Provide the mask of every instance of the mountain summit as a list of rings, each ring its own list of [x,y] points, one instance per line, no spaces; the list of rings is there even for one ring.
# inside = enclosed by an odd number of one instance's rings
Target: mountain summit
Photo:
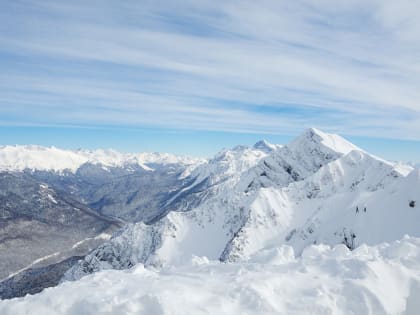
[[[23,238],[26,224],[34,227],[33,220],[15,228],[17,239],[4,238],[1,255],[11,262],[9,271],[24,270],[0,283],[0,297],[14,297],[59,283],[59,279],[74,280],[103,269],[127,269],[139,263],[158,268],[165,266],[179,266],[191,263],[191,257],[204,256],[209,259],[235,263],[242,263],[263,257],[268,252],[276,252],[280,245],[299,256],[314,244],[341,245],[352,250],[365,243],[374,246],[380,242],[400,240],[405,234],[420,236],[417,224],[420,220],[419,173],[410,166],[392,163],[371,155],[339,136],[311,128],[283,147],[259,140],[253,147],[239,146],[219,152],[212,158],[204,160],[190,160],[162,154],[123,154],[113,151],[67,151],[54,148],[30,147],[0,147],[0,180],[10,192],[1,197],[0,212],[6,225],[19,224],[29,214],[38,216],[45,223],[63,226],[62,215],[68,215],[70,222],[85,222],[88,235],[83,234],[66,248],[61,246],[59,255],[65,262],[54,261],[56,238],[42,243],[46,246],[33,245]],[[33,249],[32,255],[26,258],[30,266],[43,269],[27,269],[12,262],[23,260],[9,252],[20,240]],[[66,255],[79,243],[85,244],[90,239],[96,240],[101,244],[92,250],[80,248],[81,260]],[[106,242],[101,233],[104,219],[112,221],[112,231],[119,224],[125,225]],[[45,259],[58,264],[50,268]],[[41,265],[32,264],[35,258]]]
[[[256,149],[269,153],[281,147],[281,145],[272,144],[265,140],[260,140],[253,145],[253,148]]]
[[[315,128],[310,128],[305,130],[302,134],[287,145],[292,151],[300,151],[304,150],[309,153],[311,149],[325,148],[340,154],[346,154],[353,150],[362,150],[356,146],[339,135],[326,133]]]
[[[168,214],[152,224],[139,223],[127,226],[123,231],[93,251],[66,273],[65,279],[77,279],[88,273],[103,269],[124,269],[137,263],[156,266],[179,264],[189,260],[191,256],[205,256],[211,259],[231,262],[248,260],[264,249],[283,244],[291,246],[296,253],[300,254],[306,246],[314,243],[343,244],[352,249],[365,242],[372,245],[384,240],[389,241],[401,238],[405,231],[420,237],[420,233],[412,223],[420,221],[420,213],[410,210],[411,205],[416,205],[415,197],[404,194],[410,166],[405,168],[372,156],[338,135],[330,134],[311,128],[285,146],[263,154],[261,148],[271,147],[263,141],[255,147],[224,151],[208,162],[201,164],[191,173],[192,177],[175,195],[178,202],[170,204]],[[392,219],[397,212],[401,220],[391,220],[400,227],[392,229],[382,214],[385,210]],[[223,176],[215,175],[215,170],[240,170],[226,173],[222,171]],[[386,205],[381,200],[387,199],[392,209],[383,210]],[[409,180],[418,186],[415,176],[411,175]]]

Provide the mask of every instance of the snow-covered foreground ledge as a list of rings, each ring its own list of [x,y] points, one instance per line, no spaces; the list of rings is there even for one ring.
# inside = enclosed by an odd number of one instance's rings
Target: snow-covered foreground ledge
[[[366,314],[420,314],[420,239],[405,237],[403,240],[371,247],[363,245],[351,252],[342,244],[333,248],[322,245],[308,247],[300,257],[296,258],[291,247],[286,246],[262,251],[247,262],[229,264],[209,261],[205,258],[193,257],[188,265],[155,270],[146,269],[140,264],[127,271],[119,271],[111,270],[99,272],[74,282],[66,282],[55,288],[50,288],[37,295],[0,302],[0,314],[157,314]]]

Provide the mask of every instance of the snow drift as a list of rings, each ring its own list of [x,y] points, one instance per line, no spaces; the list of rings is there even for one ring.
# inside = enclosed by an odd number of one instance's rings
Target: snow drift
[[[3,301],[0,304],[0,313],[5,315],[34,314],[145,314],[149,315],[160,314],[346,314],[417,314],[420,307],[420,239],[406,237],[401,240],[390,243],[384,243],[372,247],[363,245],[351,252],[344,244],[331,247],[324,245],[313,245],[306,248],[301,256],[295,257],[292,247],[285,245],[263,250],[246,261],[228,264],[201,257],[192,257],[188,263],[177,267],[169,267],[158,270],[145,268],[140,264],[127,271],[106,270],[86,277],[76,282],[67,282],[36,295],[23,298]]]

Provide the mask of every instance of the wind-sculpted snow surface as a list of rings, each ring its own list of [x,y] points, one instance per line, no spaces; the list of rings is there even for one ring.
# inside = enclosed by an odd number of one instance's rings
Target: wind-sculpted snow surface
[[[325,245],[312,245],[305,249],[300,257],[295,257],[292,247],[286,245],[264,249],[244,262],[226,264],[195,256],[187,264],[160,269],[145,268],[141,263],[127,271],[118,271],[110,270],[96,273],[75,282],[66,282],[54,288],[50,288],[37,295],[0,302],[0,315],[37,314],[61,314],[65,315],[94,314],[184,314],[388,314],[401,314],[416,315],[420,308],[420,239],[405,237],[401,240],[372,246],[362,245],[351,252],[345,245],[338,245],[332,248]]]

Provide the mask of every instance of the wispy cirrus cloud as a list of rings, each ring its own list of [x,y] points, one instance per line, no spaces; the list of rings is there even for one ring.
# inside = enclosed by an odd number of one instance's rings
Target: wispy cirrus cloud
[[[311,1],[176,1],[88,1],[3,2],[0,6],[0,53],[2,69],[0,76],[0,113],[5,121],[18,123],[132,126],[265,133],[294,133],[305,125],[348,134],[410,139],[420,139],[420,15],[420,4],[410,1],[353,1],[344,3],[322,0],[315,3]]]

